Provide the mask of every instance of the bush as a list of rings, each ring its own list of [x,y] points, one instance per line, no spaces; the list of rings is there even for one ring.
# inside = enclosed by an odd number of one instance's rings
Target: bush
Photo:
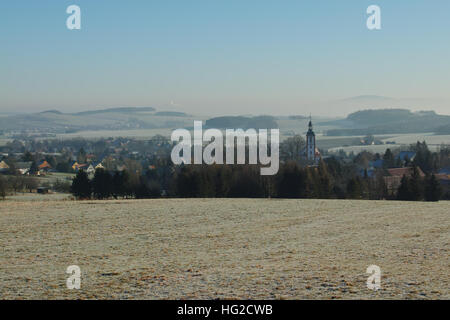
[[[33,177],[26,177],[24,180],[24,185],[25,189],[27,189],[30,193],[38,188],[39,183],[37,179]]]
[[[64,181],[57,179],[53,185],[53,190],[57,192],[64,193],[70,193],[71,189],[71,186],[70,182]]]
[[[7,183],[9,187],[14,193],[15,194],[24,190],[25,186],[25,178],[22,176],[10,176]]]

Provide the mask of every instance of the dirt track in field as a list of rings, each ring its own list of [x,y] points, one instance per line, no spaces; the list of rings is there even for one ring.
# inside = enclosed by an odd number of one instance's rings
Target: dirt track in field
[[[5,299],[96,299],[213,299],[217,298],[256,299],[372,299],[450,299],[450,206],[450,202],[430,203],[324,200],[173,199],[167,200],[93,201],[29,201],[11,200],[0,203],[0,298]],[[374,292],[366,288],[366,267],[374,264],[381,268],[381,290]],[[66,268],[70,265],[79,265],[82,272],[81,290],[69,290],[66,286]]]

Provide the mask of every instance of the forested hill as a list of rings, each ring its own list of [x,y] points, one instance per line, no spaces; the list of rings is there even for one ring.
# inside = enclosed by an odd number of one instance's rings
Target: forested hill
[[[217,129],[236,128],[247,129],[251,128],[258,129],[267,129],[278,128],[278,125],[274,117],[268,116],[245,117],[241,116],[226,116],[220,117],[212,118],[206,121],[205,125],[209,128],[219,128]]]
[[[334,125],[342,128],[328,130],[326,135],[333,136],[356,135],[378,134],[407,133],[440,132],[442,128],[450,125],[450,116],[436,114],[434,111],[428,111],[412,112],[406,109],[384,109],[380,110],[365,110],[356,112],[348,115],[346,119],[325,123],[328,125]]]
[[[74,113],[64,113],[57,110],[49,110],[37,113],[11,115],[0,117],[0,129],[6,132],[10,131],[30,131],[44,133],[69,133],[86,130],[119,130],[142,129],[167,128],[176,128],[188,126],[192,122],[185,113],[177,112],[162,111],[156,112],[155,108],[151,107],[121,107],[98,110],[85,111]]]
[[[97,110],[85,111],[77,113],[75,114],[78,115],[91,115],[95,114],[112,113],[131,113],[146,112],[150,112],[155,111],[155,108],[151,107],[121,107],[117,108],[112,108]]]

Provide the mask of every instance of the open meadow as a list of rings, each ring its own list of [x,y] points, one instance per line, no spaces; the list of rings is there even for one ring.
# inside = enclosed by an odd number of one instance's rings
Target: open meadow
[[[78,202],[48,197],[31,201],[15,197],[0,203],[0,299],[202,299],[229,298],[246,299],[450,299],[450,275],[449,247],[450,243],[450,207],[448,202],[430,203],[330,200],[222,199],[172,199],[104,201],[82,201]],[[66,286],[66,267],[78,264],[82,273],[80,290],[69,290]],[[374,264],[381,268],[381,291],[368,290],[366,268]]]

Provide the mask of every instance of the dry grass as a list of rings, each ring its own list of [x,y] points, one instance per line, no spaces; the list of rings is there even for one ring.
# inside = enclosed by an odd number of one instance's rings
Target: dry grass
[[[181,200],[90,201],[86,202],[62,201],[7,201],[0,204],[0,294],[3,299],[24,298],[51,299],[92,298],[146,299],[217,298],[286,299],[374,298],[391,299],[449,299],[450,266],[448,249],[450,240],[449,203],[418,203],[318,200],[253,200],[211,199]],[[382,272],[382,290],[374,292],[366,288],[366,268],[372,264],[380,265]],[[67,265],[80,265],[82,272],[81,290],[67,290],[65,282]]]

